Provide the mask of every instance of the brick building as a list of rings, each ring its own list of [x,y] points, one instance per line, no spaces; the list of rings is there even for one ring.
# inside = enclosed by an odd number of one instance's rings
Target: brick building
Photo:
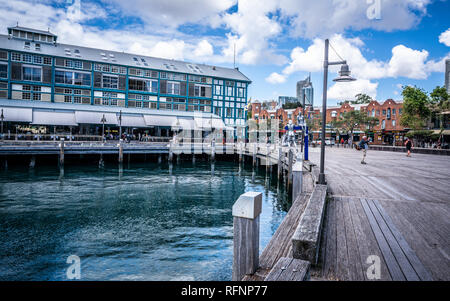
[[[401,145],[407,130],[400,125],[400,118],[403,112],[403,101],[396,101],[389,99],[383,102],[372,101],[368,104],[356,104],[344,103],[339,106],[331,106],[327,108],[327,119],[326,138],[332,140],[339,141],[343,138],[345,140],[349,139],[348,133],[343,133],[332,127],[333,121],[338,120],[345,113],[354,110],[359,110],[364,112],[369,116],[378,118],[378,123],[370,129],[367,125],[363,125],[359,128],[354,130],[354,142],[359,141],[362,135],[366,135],[371,138],[374,144]],[[281,108],[270,110],[264,109],[258,101],[251,104],[252,119],[258,120],[271,119],[279,119],[283,128],[291,119],[295,123],[297,120],[297,116],[302,114],[302,108],[290,109],[285,110]],[[311,122],[310,133],[312,141],[320,139],[320,133],[321,107],[312,108],[308,106],[305,110],[305,115]]]

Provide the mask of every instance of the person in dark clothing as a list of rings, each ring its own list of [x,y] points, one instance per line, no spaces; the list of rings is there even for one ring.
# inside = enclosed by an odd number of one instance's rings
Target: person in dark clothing
[[[363,158],[361,162],[361,164],[368,164],[365,161],[365,159],[367,152],[369,142],[367,138],[367,136],[363,136],[363,137],[359,144],[359,147],[362,151],[363,149]]]
[[[412,142],[408,137],[405,143],[406,148],[407,152],[407,156],[406,154],[407,157],[411,157],[411,150],[413,146],[413,143]]]

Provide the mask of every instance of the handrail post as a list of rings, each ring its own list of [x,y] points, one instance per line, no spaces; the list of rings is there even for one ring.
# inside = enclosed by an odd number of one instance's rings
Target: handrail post
[[[292,195],[292,200],[294,203],[298,196],[302,193],[303,175],[303,164],[302,160],[298,160],[293,166],[293,174]]]
[[[290,147],[288,154],[288,186],[289,188],[292,183],[292,176],[293,158],[293,152],[291,148]]]
[[[241,195],[232,207],[234,235],[233,238],[233,260],[232,281],[238,281],[242,280],[244,276],[255,273],[259,265],[259,218],[262,207],[262,192],[248,192]]]
[[[118,157],[119,164],[122,164],[123,162],[123,139],[120,139],[119,142],[119,159]]]
[[[65,139],[63,138],[61,138],[60,145],[60,151],[59,160],[60,166],[63,166],[64,164],[64,143]]]

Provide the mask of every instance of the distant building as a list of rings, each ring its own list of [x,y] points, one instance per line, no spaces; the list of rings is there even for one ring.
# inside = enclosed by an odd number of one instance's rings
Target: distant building
[[[278,100],[278,104],[281,108],[284,104],[290,103],[294,103],[298,102],[298,98],[297,97],[285,96],[279,96]]]
[[[403,113],[403,101],[399,100],[395,101],[390,99],[381,102],[374,100],[367,104],[354,104],[344,103],[338,106],[331,106],[327,107],[326,115],[327,125],[326,134],[326,138],[339,142],[341,139],[348,140],[350,136],[348,132],[340,131],[333,127],[333,123],[337,120],[344,114],[350,111],[357,110],[364,112],[369,116],[377,118],[378,122],[370,128],[366,125],[362,125],[354,130],[353,135],[353,141],[357,143],[363,135],[367,135],[371,140],[373,144],[382,145],[394,145],[401,146],[405,135],[407,131],[400,123],[401,116]],[[252,103],[252,119],[257,120],[274,119],[278,119],[283,128],[291,120],[295,123],[298,117],[303,111],[301,107],[294,109],[285,109],[279,108],[276,110],[264,109],[260,103]],[[321,130],[320,126],[321,114],[321,108],[308,106],[305,110],[305,116],[313,124],[310,128],[311,141],[319,139]]]
[[[448,59],[446,60],[445,75],[445,86],[448,94],[449,93],[450,95],[450,59]]]
[[[311,76],[309,75],[305,80],[297,82],[297,98],[300,103],[303,103],[303,98],[305,101],[305,106],[313,106],[314,104],[314,98],[313,100],[314,95],[314,91],[311,80]]]

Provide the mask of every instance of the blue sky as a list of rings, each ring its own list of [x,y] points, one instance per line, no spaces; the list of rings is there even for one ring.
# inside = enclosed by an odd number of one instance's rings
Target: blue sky
[[[280,95],[295,96],[295,83],[311,72],[315,93],[315,104],[321,104],[322,86],[323,40],[329,38],[333,47],[349,64],[357,82],[335,84],[331,80],[336,74],[337,68],[331,68],[328,88],[329,104],[352,98],[358,93],[366,93],[381,101],[388,98],[401,99],[401,85],[416,85],[428,91],[444,84],[444,59],[450,57],[450,1],[434,0],[225,0],[218,1],[202,0],[55,0],[0,0],[1,13],[0,20],[1,31],[6,33],[6,27],[14,25],[18,22],[22,26],[49,29],[59,36],[60,42],[129,52],[146,55],[233,67],[234,48],[236,51],[236,61],[241,71],[253,81],[248,93],[253,99],[264,100],[275,99]],[[338,58],[331,49],[331,60]]]

